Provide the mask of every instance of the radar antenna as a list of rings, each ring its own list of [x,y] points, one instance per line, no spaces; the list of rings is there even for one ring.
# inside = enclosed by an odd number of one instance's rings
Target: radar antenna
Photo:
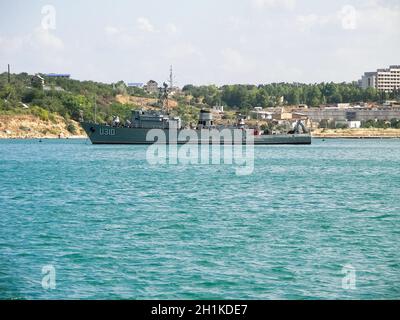
[[[171,64],[170,68],[170,72],[169,83],[170,90],[173,90],[173,68]]]

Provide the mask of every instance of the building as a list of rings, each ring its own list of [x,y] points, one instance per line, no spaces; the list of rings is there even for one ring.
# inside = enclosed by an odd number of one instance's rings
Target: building
[[[352,129],[357,129],[361,128],[361,121],[347,121],[348,127]]]
[[[300,109],[308,109],[308,105],[306,104],[299,104],[297,108]]]
[[[127,83],[128,88],[129,87],[134,87],[141,88],[145,85],[142,83],[135,83],[129,82],[131,83]]]
[[[366,72],[359,81],[359,86],[364,89],[366,89],[370,87],[375,88],[376,88],[376,72]]]
[[[224,112],[224,106],[220,105],[215,105],[217,106],[213,106],[212,109],[213,111],[218,113],[223,114]]]
[[[400,109],[391,107],[375,107],[367,108],[357,106],[359,107],[340,108],[336,107],[332,108],[311,108],[307,110],[302,110],[301,112],[309,117],[313,122],[330,121],[357,121],[380,120],[390,121],[392,119],[400,119]]]
[[[371,88],[375,88],[380,91],[391,92],[395,90],[400,90],[400,65],[393,65],[386,69],[379,69],[375,72],[366,72],[359,81],[359,86],[364,89]]]
[[[70,78],[70,74],[64,74],[48,73],[50,74],[45,74],[45,76],[49,77],[64,78],[68,78],[68,79]]]
[[[257,108],[257,107],[253,109],[255,110],[250,111],[250,116],[252,119],[263,120],[271,120],[273,116],[273,112],[264,111],[262,108]]]
[[[159,92],[158,83],[156,81],[152,80],[148,81],[146,85],[143,87],[145,91],[146,90],[149,93],[157,93]]]
[[[173,95],[177,94],[181,94],[182,92],[181,88],[180,88],[177,86],[172,86],[174,87],[169,87],[168,89],[169,93]]]
[[[32,77],[31,82],[32,86],[36,87],[37,88],[43,88],[44,84],[45,86],[45,81],[43,77],[39,74],[36,74]]]
[[[378,69],[377,72],[377,80],[376,78],[377,83],[376,85],[378,90],[389,92],[400,89],[400,65],[396,66],[390,66],[390,68],[386,69]]]
[[[293,112],[285,109],[286,108],[282,108],[277,112],[275,112],[272,116],[273,119],[278,120],[289,120],[293,119]]]
[[[389,101],[385,101],[383,104],[384,107],[394,107],[392,108],[398,107],[396,108],[400,107],[400,102],[399,102],[395,100],[387,100]]]

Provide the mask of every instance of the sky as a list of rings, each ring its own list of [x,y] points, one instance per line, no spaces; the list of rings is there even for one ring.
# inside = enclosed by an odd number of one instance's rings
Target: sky
[[[349,82],[358,80],[364,72],[400,64],[400,0],[216,0],[149,0],[145,1],[131,0],[42,1],[0,0],[0,72],[5,71],[9,63],[13,73],[69,73],[73,79],[99,81],[109,83],[121,80],[128,82],[146,82],[151,79],[161,82],[168,80],[170,64],[174,66],[175,83],[180,86],[187,84],[256,84],[278,82]]]

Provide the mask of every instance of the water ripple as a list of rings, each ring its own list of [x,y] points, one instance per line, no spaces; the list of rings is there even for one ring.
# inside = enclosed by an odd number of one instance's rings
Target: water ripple
[[[255,148],[255,172],[249,176],[235,176],[235,167],[228,165],[164,165],[157,167],[146,164],[146,146],[92,146],[83,140],[45,141],[39,144],[35,141],[1,140],[0,149],[0,298],[21,299],[222,299],[396,299],[400,298],[400,204],[398,200],[400,181],[400,140],[360,141],[344,140],[314,141],[313,146],[276,146]],[[56,290],[44,290],[41,285],[42,267],[48,265],[55,266],[57,285]],[[342,285],[342,267],[349,264],[356,268],[356,290],[343,290]]]

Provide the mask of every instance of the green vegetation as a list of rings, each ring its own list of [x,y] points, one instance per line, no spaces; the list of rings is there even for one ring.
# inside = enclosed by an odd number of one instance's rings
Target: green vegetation
[[[180,103],[179,103],[177,108],[175,111],[176,115],[180,117],[183,123],[188,124],[196,124],[198,120],[198,115],[200,111],[200,108],[193,106],[188,106],[184,104]]]
[[[219,88],[215,86],[200,86],[186,85],[183,89],[184,93],[193,97],[193,103],[202,103],[210,105],[215,105],[219,103],[234,109],[246,110],[255,107],[273,107],[279,105],[291,105],[306,104],[313,107],[323,104],[338,103],[346,102],[350,103],[361,102],[382,102],[386,100],[399,98],[400,92],[389,93],[379,92],[372,88],[365,90],[358,87],[356,83],[338,83],[302,84],[295,83],[291,84],[287,83],[272,83],[274,84],[261,85],[257,86],[253,85],[226,85]]]
[[[85,119],[94,119],[94,104],[97,104],[96,120],[99,122],[110,121],[113,115],[119,115],[122,121],[129,117],[131,110],[139,107],[131,104],[120,104],[115,97],[120,94],[156,99],[157,95],[149,95],[142,88],[127,87],[122,80],[113,84],[107,84],[90,81],[81,81],[63,78],[54,78],[44,77],[46,87],[43,87],[41,80],[25,73],[11,75],[11,84],[7,80],[7,74],[3,72],[0,76],[0,114],[33,114],[46,121],[54,121],[57,114],[63,116],[67,124],[70,119],[79,120],[81,110]],[[200,86],[186,85],[183,89],[183,94],[174,96],[178,103],[178,108],[172,112],[182,117],[185,123],[196,122],[198,112],[200,108],[218,105],[224,105],[226,110],[246,112],[255,107],[270,107],[288,105],[306,104],[310,106],[316,106],[327,103],[353,102],[380,102],[390,99],[399,99],[400,92],[388,93],[382,93],[371,88],[364,91],[355,84],[341,83],[301,84],[276,83],[264,85],[226,85],[219,87],[214,85]]]
[[[70,119],[79,120],[80,116],[80,111],[82,109],[85,119],[94,119],[94,102],[97,106],[97,121],[102,122],[110,119],[112,115],[118,114],[122,117],[128,117],[132,109],[137,107],[129,104],[119,104],[114,97],[118,94],[131,94],[145,96],[147,95],[142,89],[134,88],[127,88],[122,81],[115,84],[106,84],[89,81],[83,81],[61,78],[45,78],[45,89],[40,82],[31,75],[24,73],[11,76],[11,84],[7,83],[7,74],[4,73],[0,75],[0,113],[13,115],[16,114],[32,114],[37,116],[46,121],[55,121],[55,114],[59,114],[67,120]]]
[[[71,134],[76,134],[77,130],[74,124],[70,122],[69,124],[68,122],[67,129]]]
[[[378,120],[369,120],[362,123],[361,127],[364,128],[376,128],[385,129],[389,128],[400,129],[400,120],[396,119],[391,119],[390,121]]]
[[[2,108],[1,105],[1,101],[0,104],[0,114],[7,115],[33,115],[38,117],[42,120],[45,121],[49,121],[56,122],[56,118],[55,118],[57,114],[49,111],[43,108],[36,106],[32,106],[29,108],[23,108],[19,106],[15,107],[10,107],[7,103],[2,105],[4,106]]]

